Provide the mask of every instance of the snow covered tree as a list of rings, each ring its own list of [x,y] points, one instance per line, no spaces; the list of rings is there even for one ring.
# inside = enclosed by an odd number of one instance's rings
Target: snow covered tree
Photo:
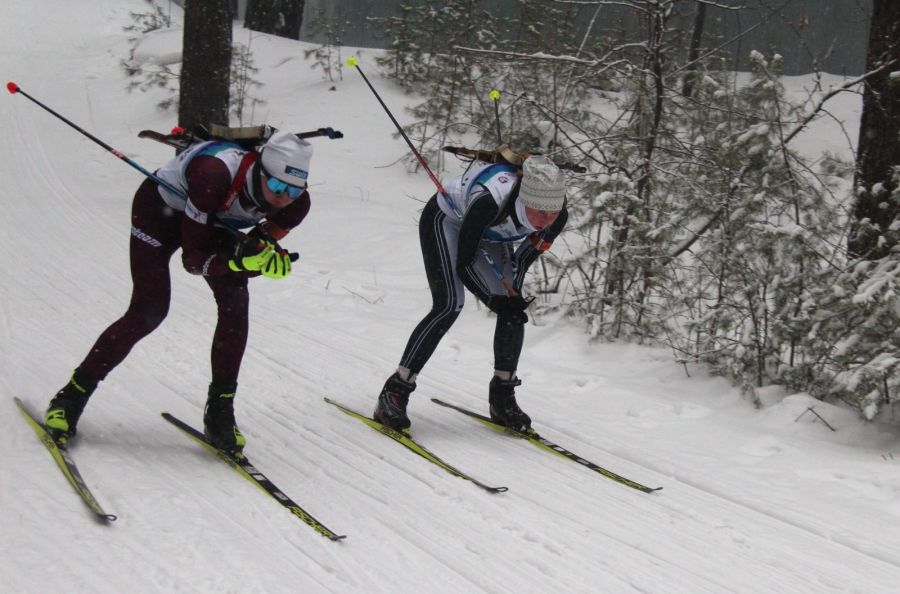
[[[123,28],[132,35],[129,39],[130,49],[127,57],[121,60],[120,64],[128,77],[132,79],[126,87],[129,92],[139,90],[143,92],[153,89],[165,89],[165,97],[156,104],[161,109],[168,109],[177,105],[179,72],[175,64],[153,61],[148,62],[137,58],[138,47],[148,34],[171,27],[172,23],[169,13],[155,0],[146,0],[149,9],[144,12],[129,12],[133,23]]]
[[[151,10],[141,13],[131,12],[133,23],[123,28],[134,35],[129,38],[130,49],[127,57],[119,62],[131,80],[126,87],[129,92],[137,90],[144,92],[159,88],[165,91],[164,97],[157,104],[160,109],[178,108],[180,68],[183,55],[174,52],[163,60],[156,56],[152,60],[140,55],[140,45],[157,31],[181,25],[173,22],[170,16],[156,0],[146,0]],[[242,126],[247,108],[251,109],[265,102],[251,94],[253,89],[261,87],[262,83],[254,78],[259,70],[255,65],[249,45],[234,43],[232,48],[229,83],[229,99],[230,111]]]
[[[249,46],[236,42],[233,47],[231,64],[230,87],[230,110],[236,119],[238,125],[246,125],[251,121],[255,107],[266,102],[254,96],[251,91],[263,85],[254,76],[259,72],[259,68],[255,66],[253,56]],[[248,108],[250,118],[245,121]]]
[[[431,44],[427,66],[427,78],[414,89],[423,96],[425,101],[409,110],[417,121],[404,128],[409,137],[418,143],[418,149],[425,159],[438,169],[442,167],[443,154],[439,151],[453,135],[459,136],[470,129],[469,116],[476,101],[473,92],[481,75],[473,61],[457,49],[477,44],[494,47],[494,17],[482,8],[477,0],[449,0],[440,4],[430,3],[417,16],[418,21],[424,28],[420,33],[424,40],[431,39]],[[418,162],[410,158],[409,164],[418,169]]]
[[[376,58],[377,64],[385,69],[386,75],[400,84],[407,90],[412,90],[426,80],[430,58],[435,49],[436,35],[429,34],[434,25],[427,20],[428,10],[420,6],[401,4],[397,9],[399,14],[388,17],[368,17],[368,22],[379,32],[378,36],[387,40],[387,51]]]
[[[342,38],[345,32],[346,21],[339,7],[336,14],[330,15],[323,7],[316,10],[308,30],[312,36],[321,38],[321,44],[315,48],[304,50],[304,56],[309,59],[312,55],[315,59],[311,67],[321,69],[325,78],[330,81],[343,80],[342,61],[341,55],[343,44]]]

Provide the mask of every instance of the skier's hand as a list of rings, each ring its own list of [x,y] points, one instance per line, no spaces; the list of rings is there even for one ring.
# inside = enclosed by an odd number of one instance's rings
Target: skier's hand
[[[277,242],[275,238],[269,234],[265,228],[260,225],[256,225],[245,235],[248,239],[252,238],[262,242],[271,243],[277,247]]]
[[[289,253],[285,250],[278,249],[274,251],[263,267],[258,270],[267,278],[279,279],[284,278],[290,275],[292,270],[291,262],[295,259],[296,254]]]
[[[533,299],[525,299],[519,294],[512,296],[503,296],[495,295],[491,297],[487,305],[491,310],[497,314],[500,321],[509,325],[523,325],[529,320],[526,311]]]
[[[495,313],[499,314],[506,311],[524,311],[530,304],[531,300],[526,300],[520,295],[509,296],[503,295],[492,295],[487,304],[488,308]]]
[[[233,258],[228,261],[228,265],[231,270],[235,272],[261,272],[275,253],[275,247],[272,243],[261,241],[256,238],[250,237],[236,244]]]

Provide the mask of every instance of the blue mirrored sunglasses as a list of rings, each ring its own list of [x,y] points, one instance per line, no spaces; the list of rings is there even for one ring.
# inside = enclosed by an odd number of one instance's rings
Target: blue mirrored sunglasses
[[[285,193],[287,193],[290,199],[295,200],[303,193],[304,189],[300,187],[291,185],[284,182],[277,178],[266,175],[267,179],[266,184],[269,190],[278,195]]]

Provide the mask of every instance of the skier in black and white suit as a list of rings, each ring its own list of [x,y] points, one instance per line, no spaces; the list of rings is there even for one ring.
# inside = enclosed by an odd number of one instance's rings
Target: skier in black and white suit
[[[406,410],[410,393],[416,388],[415,379],[458,316],[464,304],[466,288],[498,316],[494,336],[494,376],[489,385],[490,416],[496,423],[519,430],[529,430],[531,421],[515,401],[515,387],[522,383],[515,375],[522,346],[529,302],[521,296],[521,287],[528,268],[552,243],[564,227],[568,217],[565,205],[565,178],[559,168],[547,157],[535,155],[525,159],[522,169],[506,164],[481,164],[472,167],[463,175],[447,182],[444,195],[434,195],[424,208],[419,224],[420,241],[433,304],[432,308],[416,327],[409,339],[397,370],[386,382],[379,396],[373,419],[396,430],[408,430],[410,423]]]

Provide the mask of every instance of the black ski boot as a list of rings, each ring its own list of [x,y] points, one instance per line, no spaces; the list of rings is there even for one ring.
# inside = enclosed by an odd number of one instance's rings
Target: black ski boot
[[[373,419],[382,424],[397,431],[407,431],[411,424],[406,412],[410,393],[416,388],[416,384],[404,380],[395,372],[386,382],[379,396],[376,408],[373,415]]]
[[[210,383],[204,417],[204,434],[214,447],[236,457],[240,457],[247,441],[236,425],[233,406],[237,384],[220,384]]]
[[[51,400],[44,416],[44,424],[50,435],[58,444],[63,445],[76,434],[78,421],[88,400],[98,385],[98,382],[87,377],[79,368],[75,370],[71,379]]]
[[[519,408],[515,398],[515,387],[521,385],[521,380],[514,378],[510,380],[504,380],[496,376],[490,381],[489,390],[490,416],[492,421],[511,429],[523,432],[529,432],[531,425],[531,418]]]

